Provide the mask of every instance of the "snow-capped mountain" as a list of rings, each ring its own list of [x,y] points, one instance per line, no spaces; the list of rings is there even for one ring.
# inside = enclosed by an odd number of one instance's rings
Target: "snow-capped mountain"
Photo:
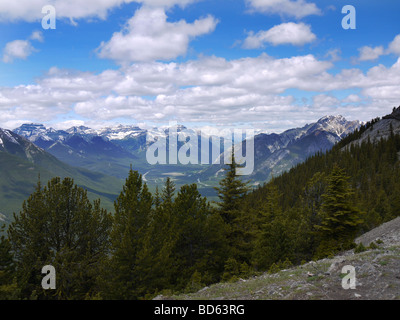
[[[276,176],[298,164],[318,152],[324,152],[331,149],[334,144],[353,131],[361,126],[361,121],[347,121],[344,117],[340,116],[325,116],[314,123],[305,125],[304,127],[291,129],[279,134],[258,134],[251,138],[254,145],[254,161],[255,167],[251,177],[253,180],[264,181],[270,178],[272,174]],[[208,176],[217,175],[222,172],[223,165],[206,168],[202,174],[202,181]],[[221,163],[228,153],[225,150],[225,154],[221,156]],[[242,149],[246,151],[246,143],[242,142]]]
[[[201,139],[202,131],[192,130],[180,125],[165,127],[145,129],[132,125],[121,125],[99,129],[93,129],[83,126],[71,128],[67,130],[57,130],[38,124],[26,124],[14,130],[34,143],[68,164],[102,172],[120,177],[125,177],[130,164],[143,173],[151,171],[155,173],[155,167],[148,164],[145,157],[147,147],[154,141],[161,137],[168,137],[171,130],[178,132],[185,130],[196,135],[200,154]],[[314,123],[308,124],[303,127],[291,129],[279,134],[271,134],[261,133],[247,138],[253,140],[254,144],[255,169],[252,176],[258,180],[267,180],[272,174],[277,175],[309,157],[319,151],[323,152],[330,149],[337,142],[356,129],[362,124],[358,121],[347,121],[344,117],[340,116],[325,116]],[[222,173],[224,153],[221,153],[221,164],[199,169],[199,176],[202,182],[218,175],[218,171]],[[156,169],[157,175],[164,175],[172,170],[169,166]],[[180,172],[191,176],[196,172],[183,165]],[[178,149],[185,143],[178,141]],[[246,145],[243,141],[243,151]],[[169,145],[169,138],[166,143]]]
[[[67,177],[74,179],[75,183],[87,189],[89,195],[95,199],[102,198],[102,203],[110,209],[113,207],[113,201],[117,196],[122,186],[122,180],[108,175],[104,175],[104,170],[96,170],[90,171],[83,168],[75,168],[80,165],[75,162],[74,166],[70,166],[23,136],[19,135],[12,131],[0,128],[0,209],[2,213],[0,219],[5,219],[3,215],[7,218],[12,217],[12,213],[20,209],[23,201],[27,199],[34,190],[39,178],[45,185],[51,178],[58,177],[62,178]],[[46,134],[41,126],[36,125],[29,130],[26,126],[25,134],[30,135],[31,140],[41,140]],[[43,136],[38,138],[37,131],[42,131]]]
[[[267,177],[272,174],[277,175],[289,169],[295,165],[318,152],[324,152],[331,149],[334,144],[353,131],[360,127],[361,121],[347,121],[342,115],[338,116],[326,116],[318,120],[316,123],[308,124],[301,128],[290,129],[280,134],[276,135],[261,134],[254,137],[255,153],[255,170],[252,176],[258,176],[262,179]]]
[[[21,135],[37,146],[45,150],[63,162],[73,166],[101,172],[105,172],[122,178],[122,172],[126,175],[126,169],[132,161],[133,155],[120,146],[99,135],[96,131],[86,127],[73,127],[67,130],[56,130],[52,128],[46,128],[40,124],[25,124],[15,129],[14,133]],[[126,159],[123,165],[115,163],[121,159]],[[120,176],[117,172],[121,172]]]
[[[26,139],[21,136],[16,134],[12,131],[0,128],[0,151],[2,151],[9,154],[14,155],[29,161],[35,163],[39,160],[41,156],[45,154],[44,150],[38,147]]]

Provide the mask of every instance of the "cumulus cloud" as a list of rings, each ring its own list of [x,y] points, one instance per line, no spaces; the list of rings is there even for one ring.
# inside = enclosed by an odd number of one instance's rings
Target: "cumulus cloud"
[[[157,8],[141,7],[128,22],[122,31],[114,33],[111,39],[107,42],[103,42],[98,49],[98,55],[102,58],[107,58],[121,62],[131,62],[161,60],[170,60],[186,54],[190,40],[198,36],[210,33],[214,30],[217,24],[217,20],[210,16],[197,20],[192,23],[188,23],[183,20],[176,22],[168,22],[165,10],[161,8]]]
[[[291,22],[278,25],[266,31],[261,31],[255,34],[251,32],[244,42],[243,47],[247,49],[254,49],[263,47],[267,43],[271,44],[275,46],[280,45],[289,44],[297,46],[301,46],[307,43],[313,42],[316,38],[316,35],[311,31],[311,27],[303,23],[296,23]]]
[[[383,46],[379,46],[374,48],[367,46],[365,46],[361,48],[360,47],[359,52],[360,52],[359,61],[366,61],[375,60],[379,58],[380,56],[384,54],[384,50]]]
[[[342,53],[340,49],[338,48],[337,48],[329,50],[325,55],[325,58],[327,58],[331,60],[329,61],[336,62],[341,60],[341,53]]]
[[[34,31],[31,35],[27,40],[15,40],[7,43],[3,51],[3,59],[2,59],[4,63],[12,63],[15,59],[20,59],[24,60],[34,52],[38,51],[32,46],[31,41],[34,40],[42,42],[44,41],[43,34],[39,31]]]
[[[161,7],[166,8],[171,7],[177,5],[183,7],[184,7],[189,4],[201,1],[202,0],[136,0],[136,2],[138,2],[150,7]]]
[[[55,7],[58,18],[81,19],[80,18],[92,17],[105,18],[109,10],[122,4],[128,2],[132,2],[129,0],[89,0],[85,1],[73,0],[20,0],[16,1],[0,1],[0,21],[16,21],[21,20],[31,22],[36,21],[43,18],[42,8],[47,5],[51,5]]]
[[[35,50],[29,41],[25,40],[13,40],[15,41],[8,42],[5,47],[3,53],[3,62],[7,63],[11,63],[16,59],[22,59],[24,60]]]
[[[338,73],[332,74],[328,71],[334,66],[331,62],[320,60],[312,55],[299,56],[277,59],[262,53],[259,57],[230,60],[218,57],[205,57],[180,63],[174,62],[146,62],[122,67],[118,70],[107,70],[99,73],[71,71],[53,68],[33,85],[23,85],[10,88],[0,87],[0,111],[3,115],[0,127],[24,118],[33,121],[54,121],[58,119],[72,120],[68,115],[76,114],[78,119],[87,119],[103,123],[115,121],[120,118],[135,121],[159,122],[164,123],[172,119],[179,122],[206,123],[233,125],[241,123],[268,123],[268,130],[277,130],[285,126],[291,127],[313,121],[326,114],[339,113],[354,119],[367,120],[385,113],[398,103],[400,88],[400,59],[390,67],[379,65],[364,72],[359,69],[345,69]],[[298,98],[289,93],[291,89],[312,93],[311,99],[299,105]],[[352,89],[356,92],[342,99],[335,93]]]
[[[40,31],[35,31],[31,34],[30,39],[30,40],[34,40],[36,41],[43,42],[44,40],[43,33]]]
[[[287,16],[291,16],[299,19],[311,15],[320,15],[321,11],[314,3],[308,2],[304,0],[247,0],[247,4],[249,5],[251,9],[261,12],[271,14],[278,14]]]
[[[201,0],[87,0],[83,1],[79,0],[19,0],[17,1],[0,1],[0,21],[16,21],[20,20],[32,22],[43,18],[42,8],[47,5],[52,5],[56,10],[57,18],[77,19],[94,18],[105,19],[110,11],[127,3],[135,2],[147,6],[167,8],[177,5],[184,6]]]
[[[340,104],[340,100],[335,97],[331,95],[321,94],[317,95],[316,94],[313,98],[313,103],[314,107],[320,110],[321,110],[322,107],[328,111],[331,107],[336,106],[337,106]]]
[[[388,53],[392,53],[400,56],[400,34],[396,36],[394,40],[390,43],[387,51]]]
[[[400,56],[400,34],[394,38],[394,40],[387,46],[389,47],[385,50],[383,46],[372,47],[366,46],[363,47],[359,49],[360,54],[358,58],[355,60],[362,61],[369,61],[378,59],[379,57],[383,55],[394,54]]]
[[[351,94],[349,95],[345,98],[341,101],[343,102],[346,103],[357,103],[362,101],[362,99],[359,95],[355,94]]]

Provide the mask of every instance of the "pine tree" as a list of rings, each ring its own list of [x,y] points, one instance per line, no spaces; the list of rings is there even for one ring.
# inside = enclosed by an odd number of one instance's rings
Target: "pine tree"
[[[148,295],[156,294],[163,290],[172,288],[176,285],[177,271],[177,265],[174,260],[172,254],[174,248],[178,237],[176,230],[177,226],[176,216],[174,210],[174,200],[175,186],[173,181],[168,177],[161,192],[161,196],[156,195],[156,199],[155,208],[150,222],[148,231],[143,240],[143,253],[141,256],[141,262],[143,270],[143,280],[146,285],[146,290]]]
[[[219,207],[219,211],[224,220],[228,225],[232,224],[238,214],[238,210],[241,202],[243,198],[247,193],[250,189],[247,183],[242,181],[238,176],[236,171],[239,166],[235,160],[234,153],[232,150],[231,161],[226,170],[225,177],[219,183],[219,187],[215,187],[216,192],[217,191],[220,202],[217,202],[217,206]]]
[[[143,184],[142,177],[138,172],[131,169],[121,192],[114,204],[115,210],[111,234],[111,258],[105,269],[107,273],[102,280],[102,297],[109,299],[137,299],[143,295],[145,291],[145,286],[142,280],[142,267],[140,261],[144,247],[144,240],[148,231],[153,202],[152,196],[148,189],[146,184]]]
[[[223,220],[225,225],[221,232],[224,232],[230,249],[229,255],[232,259],[236,259],[239,264],[247,260],[248,263],[249,252],[247,246],[247,233],[245,225],[243,222],[243,212],[241,209],[241,205],[244,198],[250,189],[247,182],[242,181],[237,174],[236,169],[240,166],[235,162],[234,152],[232,149],[231,162],[226,170],[225,176],[219,183],[219,187],[215,187],[220,201],[216,203],[218,208],[218,211]]]
[[[14,221],[9,227],[8,231],[9,239],[16,263],[16,272],[18,285],[22,292],[23,298],[29,298],[32,293],[39,298],[48,299],[82,299],[95,293],[95,285],[100,263],[107,253],[108,245],[108,234],[110,226],[111,216],[101,208],[98,200],[92,205],[87,197],[87,192],[74,184],[73,180],[69,178],[64,179],[54,178],[43,189],[39,181],[34,193],[24,202],[22,210],[18,215],[14,214]],[[42,290],[41,283],[43,277],[41,270],[44,265],[52,265],[56,270],[56,290]]]
[[[174,210],[176,217],[176,226],[174,231],[177,235],[177,240],[173,250],[173,258],[177,267],[177,274],[179,277],[177,287],[183,289],[187,284],[194,272],[202,273],[206,271],[208,267],[208,250],[210,249],[209,236],[209,231],[207,228],[207,220],[210,214],[211,209],[206,199],[202,197],[197,188],[196,184],[182,186],[176,197],[174,204]]]
[[[322,221],[320,225],[316,226],[321,239],[321,243],[318,249],[317,254],[319,257],[333,253],[338,250],[343,249],[349,249],[361,224],[363,223],[362,214],[359,209],[352,204],[351,198],[354,193],[348,182],[349,178],[345,175],[344,170],[336,165],[333,169],[327,180],[328,184],[323,195],[323,203],[321,209]]]
[[[293,256],[294,241],[293,240],[294,233],[293,222],[285,214],[279,204],[280,196],[278,189],[272,182],[268,186],[267,192],[263,208],[261,210],[259,218],[259,228],[257,235],[253,256],[254,264],[258,270],[268,270],[273,263],[277,263]]]
[[[13,257],[11,253],[11,246],[8,239],[3,235],[0,238],[0,286],[6,284],[10,283],[10,278],[11,280],[14,272],[14,266]],[[1,229],[0,227],[0,232],[4,232],[5,227],[4,225]]]
[[[0,300],[14,300],[19,298],[19,292],[17,283],[15,281],[15,267],[11,250],[11,245],[7,238],[3,234],[0,238]],[[5,226],[0,229],[0,233],[4,232]]]

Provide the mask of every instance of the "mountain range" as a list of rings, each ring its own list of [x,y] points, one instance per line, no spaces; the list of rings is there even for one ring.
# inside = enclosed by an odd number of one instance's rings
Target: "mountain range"
[[[256,184],[261,183],[288,170],[299,163],[318,152],[324,152],[331,149],[333,145],[349,134],[360,127],[362,123],[359,121],[347,121],[344,117],[340,116],[325,116],[314,123],[308,124],[303,127],[299,128],[290,129],[279,134],[258,134],[251,138],[254,144],[254,159],[255,167],[253,173],[248,177]],[[222,171],[222,167],[217,167],[213,166],[204,170],[202,174],[204,180],[213,175],[218,176]],[[244,140],[242,144],[242,150],[246,151],[246,144]]]
[[[92,198],[101,197],[106,208],[112,209],[112,203],[121,189],[131,165],[142,174],[151,191],[157,186],[161,187],[168,176],[175,181],[177,187],[189,183],[197,183],[202,194],[212,199],[217,197],[213,187],[217,186],[225,166],[222,160],[220,164],[206,165],[197,164],[187,165],[179,164],[150,165],[146,159],[146,151],[149,145],[160,137],[169,138],[170,128],[143,129],[136,126],[122,125],[95,130],[84,126],[70,128],[66,130],[56,130],[40,124],[24,124],[13,130],[0,129],[0,164],[2,168],[0,172],[0,210],[6,217],[19,208],[22,202],[33,190],[39,176],[43,182],[54,176],[69,176],[74,178],[76,183],[87,188]],[[244,180],[250,178],[255,185],[260,184],[300,163],[313,154],[326,151],[348,134],[360,127],[361,121],[347,121],[343,116],[326,116],[313,123],[276,134],[259,133],[246,139],[254,141],[254,172],[249,176],[244,176]],[[173,128],[178,132],[186,130],[196,135],[200,154],[203,133],[180,126]],[[225,154],[221,143],[220,158],[223,160]],[[186,143],[178,142],[178,148]],[[246,144],[243,140],[244,153]]]
[[[37,146],[24,137],[9,130],[0,129],[0,211],[6,218],[10,218],[12,213],[18,211],[22,204],[23,200],[27,199],[32,192],[39,179],[44,184],[53,177],[70,177],[74,179],[75,183],[87,189],[89,198],[94,199],[101,198],[103,206],[111,210],[113,202],[122,187],[122,182],[120,179],[100,173],[81,168],[73,167],[61,161],[43,149]]]

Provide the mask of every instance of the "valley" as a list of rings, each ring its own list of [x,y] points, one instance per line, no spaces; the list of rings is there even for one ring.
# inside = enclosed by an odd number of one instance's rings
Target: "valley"
[[[2,129],[0,148],[0,162],[3,169],[0,173],[0,180],[2,191],[0,198],[1,211],[10,219],[13,212],[17,210],[33,190],[39,176],[43,184],[53,176],[72,176],[78,184],[87,188],[91,198],[101,197],[105,208],[112,211],[114,201],[131,166],[142,174],[151,192],[155,192],[156,188],[162,189],[167,177],[171,178],[178,188],[183,185],[197,183],[200,193],[211,201],[218,201],[214,187],[217,187],[225,169],[224,160],[226,153],[221,143],[219,161],[211,165],[193,164],[184,165],[180,163],[150,165],[146,158],[146,149],[160,137],[164,137],[169,143],[168,128],[154,128],[150,130],[142,129],[136,126],[119,126],[95,130],[85,127],[75,127],[65,130],[56,130],[40,124],[25,124],[11,131]],[[260,133],[250,138],[254,144],[254,170],[251,175],[240,177],[245,181],[251,180],[251,185],[255,187],[269,181],[272,176],[277,176],[318,152],[325,152],[341,139],[362,125],[359,121],[348,121],[340,116],[327,116],[303,127],[287,130],[279,134]],[[203,137],[200,132],[192,130],[192,134],[197,134],[198,142],[198,154],[201,158],[202,141],[207,141],[211,144],[212,136]],[[176,126],[176,132],[187,129],[182,126]],[[243,152],[246,153],[246,142],[242,141]],[[178,147],[182,146],[183,142],[178,141]]]

